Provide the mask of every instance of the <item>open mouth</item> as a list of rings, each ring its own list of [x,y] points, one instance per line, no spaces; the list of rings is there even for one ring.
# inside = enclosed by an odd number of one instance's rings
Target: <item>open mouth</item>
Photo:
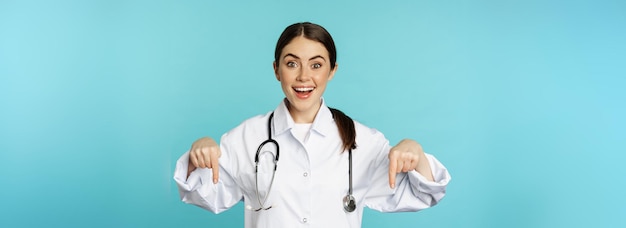
[[[297,96],[301,98],[307,98],[312,92],[315,88],[313,87],[293,87],[294,91],[295,91]]]

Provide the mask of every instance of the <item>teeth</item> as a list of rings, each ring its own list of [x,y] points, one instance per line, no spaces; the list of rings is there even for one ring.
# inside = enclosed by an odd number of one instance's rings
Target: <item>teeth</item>
[[[295,91],[302,92],[306,92],[311,91],[315,88],[309,87],[305,87],[307,88],[302,87],[298,87],[293,89],[297,90]]]

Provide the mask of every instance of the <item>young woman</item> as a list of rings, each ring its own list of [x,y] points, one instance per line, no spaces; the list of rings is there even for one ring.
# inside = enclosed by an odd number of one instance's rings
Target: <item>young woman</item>
[[[219,213],[230,208],[243,199],[245,206],[245,227],[360,227],[363,208],[367,207],[383,212],[416,211],[433,206],[443,198],[450,176],[445,167],[433,156],[425,153],[416,141],[405,139],[392,148],[382,133],[354,121],[340,111],[328,107],[322,97],[327,85],[337,70],[335,45],[329,33],[321,26],[306,22],[289,25],[281,35],[277,43],[273,66],[276,78],[280,82],[285,98],[274,111],[248,119],[235,128],[223,135],[219,145],[212,139],[207,137],[197,140],[189,151],[178,160],[174,178],[178,185],[182,201]]]

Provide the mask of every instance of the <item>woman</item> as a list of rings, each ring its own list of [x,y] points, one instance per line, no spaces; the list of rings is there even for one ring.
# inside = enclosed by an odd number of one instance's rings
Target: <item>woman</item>
[[[405,139],[392,148],[382,133],[353,121],[339,110],[328,108],[322,95],[337,69],[335,45],[330,34],[321,26],[307,22],[293,24],[285,29],[277,43],[273,66],[276,78],[280,83],[286,97],[274,111],[248,119],[234,129],[223,135],[219,145],[212,138],[201,138],[193,144],[192,149],[178,160],[175,175],[181,197],[184,202],[194,204],[216,213],[229,209],[241,200],[245,203],[245,227],[293,227],[304,225],[315,227],[360,227],[363,208],[368,207],[382,212],[417,211],[434,205],[443,198],[450,175],[442,164],[431,155],[425,153],[416,141]]]

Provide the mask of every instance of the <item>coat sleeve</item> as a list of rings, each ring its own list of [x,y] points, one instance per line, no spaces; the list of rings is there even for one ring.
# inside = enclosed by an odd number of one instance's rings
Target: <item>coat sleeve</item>
[[[432,154],[426,154],[434,177],[434,181],[429,181],[419,173],[413,170],[406,173],[399,173],[396,177],[396,186],[393,190],[389,186],[389,179],[388,175],[389,169],[389,163],[388,154],[391,148],[388,141],[379,131],[372,136],[376,139],[370,141],[379,145],[371,148],[379,148],[378,151],[372,151],[372,157],[376,153],[376,158],[373,162],[371,168],[372,181],[365,199],[365,206],[378,211],[387,212],[417,211],[431,207],[437,204],[445,195],[447,185],[451,179],[450,175],[445,167]]]
[[[215,185],[212,180],[213,175],[212,170],[205,168],[198,168],[191,173],[187,179],[187,173],[189,157],[189,152],[184,153],[177,161],[174,178],[178,186],[179,193],[182,201],[186,203],[196,205],[217,214],[222,212],[230,208],[243,199],[242,191],[233,178],[230,172],[231,161],[227,139],[226,133],[221,140],[220,147],[222,154],[219,160],[219,181]]]

